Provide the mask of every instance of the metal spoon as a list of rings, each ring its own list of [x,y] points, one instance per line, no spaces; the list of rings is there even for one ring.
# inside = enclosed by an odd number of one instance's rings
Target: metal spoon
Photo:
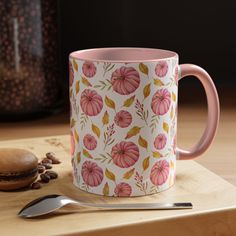
[[[124,204],[100,204],[87,202],[77,201],[65,196],[53,194],[54,195],[47,195],[36,199],[27,204],[18,214],[21,217],[27,218],[31,218],[44,215],[52,212],[63,207],[64,206],[70,204],[77,204],[80,206],[97,208],[115,210],[153,210],[176,209],[190,209],[194,206],[189,202],[181,203],[136,203],[132,204],[128,203]]]

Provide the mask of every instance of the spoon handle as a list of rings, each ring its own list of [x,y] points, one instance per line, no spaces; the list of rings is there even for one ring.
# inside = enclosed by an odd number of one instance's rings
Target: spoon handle
[[[193,207],[192,203],[188,202],[174,203],[146,203],[124,204],[97,204],[80,202],[80,203],[77,204],[88,207],[102,208],[102,209],[121,210],[154,210],[178,209],[189,209],[193,208]]]

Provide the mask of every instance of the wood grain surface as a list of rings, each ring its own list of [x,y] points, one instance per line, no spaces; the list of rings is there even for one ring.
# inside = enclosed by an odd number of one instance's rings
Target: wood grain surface
[[[177,180],[175,186],[168,190],[161,193],[144,197],[122,198],[103,197],[87,193],[80,190],[73,186],[69,152],[69,136],[57,136],[50,137],[5,141],[0,142],[0,147],[8,147],[25,148],[31,151],[41,158],[49,151],[54,151],[62,161],[62,164],[53,166],[59,174],[59,179],[51,181],[49,184],[45,184],[41,190],[29,190],[14,192],[0,192],[0,221],[1,235],[90,235],[103,236],[107,235],[111,236],[118,235],[174,235],[192,235],[235,235],[236,229],[235,219],[236,215],[236,187],[227,182],[215,174],[193,161],[177,161]],[[79,208],[72,206],[65,208],[47,217],[43,217],[36,219],[22,219],[17,216],[17,212],[27,203],[35,198],[43,195],[52,193],[63,194],[67,195],[76,199],[94,202],[116,203],[133,202],[164,202],[191,201],[195,207],[191,210],[145,211],[104,211],[93,209],[83,208]]]

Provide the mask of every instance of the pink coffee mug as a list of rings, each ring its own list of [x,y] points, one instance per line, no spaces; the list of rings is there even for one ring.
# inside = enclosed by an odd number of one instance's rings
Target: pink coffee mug
[[[205,152],[211,143],[215,135],[219,120],[219,104],[217,92],[212,80],[205,70],[195,65],[188,64],[178,65],[178,56],[175,52],[157,49],[137,48],[99,48],[72,52],[69,59],[70,79],[71,127],[71,152],[74,171],[74,184],[83,190],[92,193],[109,196],[140,196],[160,192],[169,188],[174,184],[176,173],[176,159],[183,160],[195,158]],[[198,143],[189,150],[181,150],[176,147],[177,109],[178,80],[189,75],[196,76],[202,83],[206,92],[208,105],[208,119],[206,128]]]

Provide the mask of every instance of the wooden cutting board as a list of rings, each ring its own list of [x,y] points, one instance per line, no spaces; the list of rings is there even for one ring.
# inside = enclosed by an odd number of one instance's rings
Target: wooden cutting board
[[[236,187],[235,187],[221,178],[193,161],[177,161],[177,180],[175,186],[164,192],[150,196],[125,199],[121,198],[103,197],[86,193],[74,187],[72,183],[72,179],[69,150],[69,136],[57,136],[55,137],[48,137],[1,142],[0,147],[16,147],[28,149],[34,153],[40,158],[44,157],[45,153],[49,151],[54,151],[63,163],[59,165],[54,165],[54,169],[59,173],[59,179],[52,181],[39,190],[29,190],[14,192],[0,192],[0,235],[94,235],[98,236],[129,235],[166,235],[199,235],[236,235]],[[53,193],[58,194],[63,194],[77,199],[95,202],[104,202],[109,203],[128,202],[132,203],[139,202],[177,202],[190,201],[195,207],[191,210],[137,211],[104,211],[81,208],[71,206],[63,209],[47,217],[43,217],[36,219],[24,219],[17,217],[18,211],[28,202],[40,196]]]

